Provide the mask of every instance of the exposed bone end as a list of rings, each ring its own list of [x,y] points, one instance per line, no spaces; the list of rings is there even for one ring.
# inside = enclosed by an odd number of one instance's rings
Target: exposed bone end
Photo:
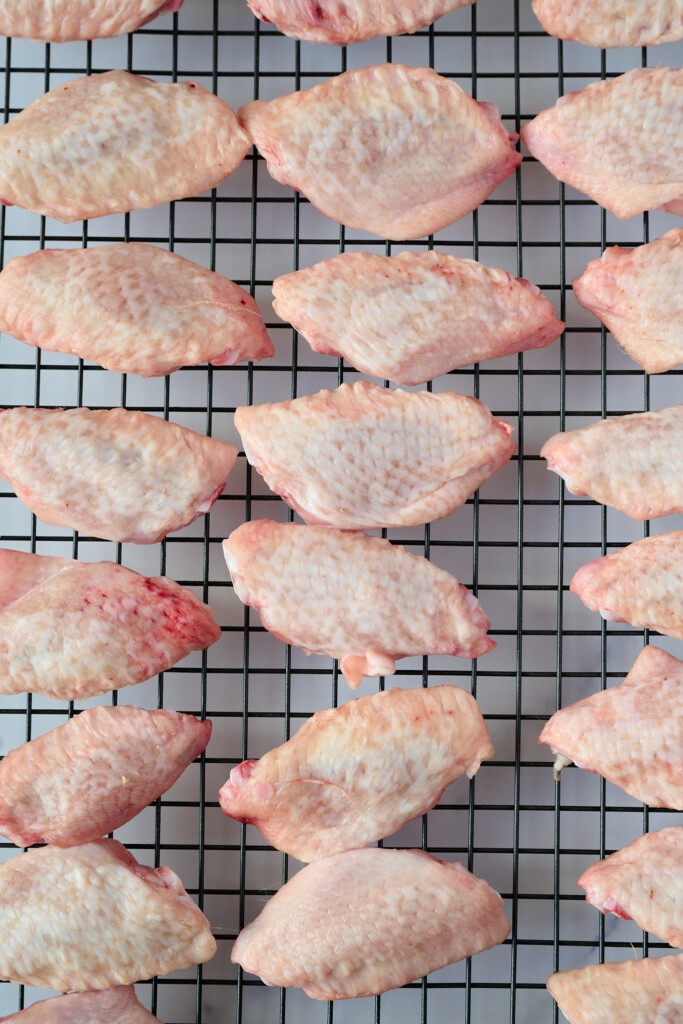
[[[556,757],[553,767],[553,777],[556,782],[560,781],[562,772],[566,767],[574,764],[573,760],[565,755],[560,753]]]

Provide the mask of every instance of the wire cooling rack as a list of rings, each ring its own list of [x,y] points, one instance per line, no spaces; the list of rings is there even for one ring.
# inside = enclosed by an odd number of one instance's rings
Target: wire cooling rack
[[[574,881],[589,864],[648,830],[671,824],[679,816],[645,808],[596,776],[570,769],[556,788],[546,748],[536,747],[541,724],[558,707],[614,683],[628,670],[647,636],[626,626],[605,623],[565,592],[572,574],[584,562],[642,536],[643,527],[589,501],[568,497],[537,454],[548,435],[604,417],[680,402],[680,373],[648,379],[572,296],[571,281],[607,244],[639,244],[681,222],[657,213],[621,223],[554,179],[529,157],[478,211],[432,238],[404,246],[336,226],[267,174],[263,160],[253,155],[211,194],[149,210],[67,226],[12,208],[0,211],[1,259],[42,248],[140,240],[167,247],[235,279],[255,293],[276,347],[275,359],[253,366],[187,368],[165,379],[128,378],[59,354],[41,353],[4,336],[0,339],[0,404],[139,408],[239,445],[231,416],[236,405],[304,395],[360,376],[339,361],[316,354],[271,312],[272,278],[349,248],[391,253],[435,247],[510,270],[539,284],[569,325],[562,340],[547,349],[455,372],[435,380],[432,388],[474,394],[517,427],[518,456],[452,517],[424,528],[391,531],[389,536],[453,572],[478,595],[492,622],[497,649],[475,663],[443,658],[405,659],[388,685],[416,686],[450,680],[472,690],[485,713],[497,753],[471,783],[459,779],[430,814],[384,844],[423,846],[442,858],[459,860],[502,892],[513,931],[504,945],[383,997],[330,1005],[314,1002],[296,990],[269,989],[228,962],[233,939],[298,865],[265,845],[258,833],[223,816],[216,794],[233,765],[285,740],[311,712],[351,697],[332,660],[289,649],[266,633],[232,593],[219,543],[249,517],[288,518],[288,511],[241,458],[211,514],[157,546],[114,545],[38,522],[0,481],[0,537],[5,546],[90,560],[113,559],[148,574],[169,574],[212,605],[223,628],[220,642],[147,683],[78,706],[23,696],[0,698],[0,752],[51,729],[84,706],[107,701],[171,707],[211,718],[214,732],[207,752],[163,798],[116,834],[140,861],[171,866],[208,915],[218,942],[218,955],[203,967],[138,986],[140,996],[165,1024],[305,1024],[309,1022],[426,1024],[546,1024],[558,1018],[544,985],[553,969],[666,951],[631,923],[603,918],[583,901]],[[513,130],[571,90],[646,62],[683,64],[683,44],[606,53],[550,39],[541,31],[525,0],[480,0],[414,35],[342,48],[298,44],[254,20],[242,0],[187,0],[184,8],[123,39],[58,45],[1,41],[5,119],[66,79],[119,67],[160,80],[194,79],[234,106],[307,87],[349,68],[390,60],[435,67],[478,98],[496,103]],[[9,1013],[46,995],[38,990],[1,985],[0,1013]],[[676,528],[672,518],[650,524],[653,532]],[[0,861],[20,854],[7,843],[0,843]],[[680,655],[673,642],[655,635],[654,642]],[[360,694],[375,692],[377,680],[365,680]]]

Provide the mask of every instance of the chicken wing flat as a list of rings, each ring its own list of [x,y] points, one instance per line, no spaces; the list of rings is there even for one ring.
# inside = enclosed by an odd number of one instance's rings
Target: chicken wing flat
[[[680,1020],[683,1001],[683,955],[631,960],[621,963],[606,963],[559,972],[551,976],[546,986],[570,1024],[615,1024],[618,1020],[632,1024],[676,1024]]]
[[[133,987],[120,987],[89,992],[72,993],[68,995],[40,1001],[17,1013],[0,1019],[0,1024],[160,1024],[157,1018],[144,1008],[135,995]]]
[[[547,33],[568,41],[576,41],[599,48],[611,48],[633,46],[646,46],[675,41],[683,38],[683,0],[594,0],[532,0],[532,8]]]
[[[134,31],[163,13],[178,11],[182,6],[184,0],[0,0],[0,35],[56,42],[87,40],[117,36]]]

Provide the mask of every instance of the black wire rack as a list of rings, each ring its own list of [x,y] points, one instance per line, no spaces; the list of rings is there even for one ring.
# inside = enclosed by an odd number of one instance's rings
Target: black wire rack
[[[546,976],[558,968],[664,952],[668,948],[628,923],[604,918],[586,904],[573,883],[585,867],[652,828],[672,823],[676,815],[642,806],[596,776],[570,769],[555,787],[546,748],[535,746],[542,723],[558,707],[617,681],[630,667],[648,634],[598,619],[566,593],[571,575],[582,563],[643,536],[643,527],[588,501],[569,497],[536,453],[550,434],[606,416],[660,407],[680,401],[680,371],[648,379],[572,296],[570,280],[611,243],[637,245],[668,230],[676,220],[656,213],[621,224],[577,193],[562,187],[529,157],[478,211],[432,238],[402,246],[339,227],[318,214],[305,199],[269,179],[262,159],[252,153],[232,177],[208,195],[137,213],[66,226],[11,208],[0,211],[0,259],[46,247],[146,241],[170,248],[230,277],[256,295],[276,347],[276,357],[259,365],[187,368],[168,378],[142,381],[0,337],[0,405],[123,407],[141,409],[239,444],[231,418],[236,405],[294,397],[360,377],[340,360],[318,356],[271,312],[272,278],[349,248],[391,253],[435,247],[506,268],[539,284],[568,325],[564,337],[550,348],[450,373],[427,386],[474,394],[517,427],[518,455],[455,515],[425,528],[390,531],[390,537],[452,571],[477,594],[491,618],[498,649],[473,664],[444,658],[405,659],[388,685],[416,686],[451,680],[472,690],[485,713],[497,753],[470,784],[462,779],[447,791],[437,808],[384,844],[421,846],[446,859],[457,859],[502,891],[513,929],[503,946],[383,997],[336,1004],[315,1003],[295,990],[269,989],[228,962],[233,939],[298,865],[266,845],[256,831],[223,817],[216,795],[232,766],[285,740],[311,712],[350,698],[331,659],[310,658],[275,641],[234,597],[220,549],[220,540],[247,518],[291,516],[241,458],[211,515],[155,546],[114,545],[40,523],[0,481],[0,538],[5,546],[90,560],[112,559],[149,574],[168,574],[212,604],[223,627],[220,643],[144,684],[95,700],[171,707],[211,718],[214,732],[208,749],[167,795],[116,834],[141,861],[172,866],[210,919],[218,942],[218,955],[205,966],[138,986],[140,996],[165,1024],[330,1022],[509,1024],[557,1022],[559,1012],[545,990]],[[242,0],[187,0],[183,9],[117,41],[48,45],[12,40],[1,42],[5,120],[62,80],[119,67],[160,80],[195,79],[236,107],[253,98],[268,98],[312,85],[351,67],[393,60],[432,68],[462,84],[475,98],[496,102],[512,130],[567,92],[649,61],[648,50],[603,52],[547,38],[524,0],[480,0],[414,35],[338,49],[294,42],[253,18]],[[20,696],[0,699],[0,752],[58,725],[83,706]],[[0,1014],[22,1008],[46,993],[2,984]],[[655,63],[683,64],[683,43],[657,48]],[[0,861],[19,853],[2,841]],[[653,533],[675,528],[667,521],[650,525]],[[360,693],[375,692],[378,682],[366,679]],[[656,636],[653,641],[677,654],[672,642]]]

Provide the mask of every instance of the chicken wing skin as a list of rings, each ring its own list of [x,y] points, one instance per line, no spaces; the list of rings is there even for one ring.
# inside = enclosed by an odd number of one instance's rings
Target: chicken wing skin
[[[148,208],[160,203],[196,195],[216,185],[239,166],[250,145],[230,106],[194,82],[158,83],[118,70],[73,80],[48,92],[0,128],[0,194],[2,201],[65,222]]]
[[[495,107],[474,101],[455,83],[426,68],[409,68],[398,63],[350,70],[312,88],[268,101],[254,100],[239,110],[240,122],[267,162],[268,170],[277,181],[301,191],[322,214],[351,228],[360,228],[390,239],[414,238],[433,233],[475,209],[520,163],[522,156],[513,149],[518,137],[507,132]]]
[[[217,947],[205,917],[184,890],[179,878],[167,867],[153,869],[138,863],[120,843],[108,839],[65,850],[48,846],[19,855],[0,866],[0,933],[4,937],[0,951],[0,979],[63,991],[100,989],[123,985],[203,963],[213,956]]]
[[[683,639],[683,530],[644,538],[581,567],[572,579],[570,591],[578,596],[589,609],[597,611],[608,621],[627,622],[636,627],[653,629],[679,639]]]
[[[589,496],[600,503],[614,507],[639,522],[683,511],[683,404],[674,407],[653,412],[639,413],[601,421],[582,428],[556,434],[545,443],[539,454],[548,461],[548,468],[561,476],[571,493]]]
[[[188,765],[206,748],[211,732],[211,723],[169,710],[146,710],[130,706],[112,707],[100,706],[83,711],[63,725],[11,751],[0,762],[0,832],[20,847],[43,843],[67,848],[97,840],[129,821],[174,784]]]
[[[22,1011],[0,1019],[0,1024],[160,1024],[157,1018],[147,1011],[137,999],[133,987],[121,987],[96,991],[75,993],[55,998],[39,1001]]]
[[[281,318],[293,324],[316,352],[340,356],[359,371],[406,385],[421,384],[455,368],[551,344],[563,332],[564,324],[557,319],[552,305],[533,284],[498,269],[452,255],[432,251],[420,253],[405,252],[389,257],[363,252],[348,252],[276,279],[273,284],[274,309]]]
[[[0,412],[0,473],[19,497],[41,520],[116,542],[155,543],[171,531],[178,530],[208,511],[222,490],[239,453],[236,448],[154,416],[133,410],[43,409],[11,408]]]
[[[636,68],[614,79],[594,82],[582,91],[562,97],[553,108],[544,111],[521,129],[522,139],[530,151],[555,177],[587,195],[621,220],[683,199],[683,145],[681,131],[683,120],[683,69],[656,68]]]
[[[321,527],[259,520],[241,525],[222,545],[237,597],[259,612],[263,626],[280,639],[306,651],[341,659],[341,670],[349,686],[356,688],[365,676],[383,676],[395,673],[395,659],[412,655],[447,654],[474,659],[496,645],[485,633],[491,624],[478,602],[453,576],[421,557],[410,555],[404,548],[361,533],[344,533]]]
[[[0,693],[12,694],[27,691],[62,700],[81,700],[129,685],[137,684],[169,668],[194,650],[201,650],[218,641],[221,632],[209,607],[201,602],[194,594],[166,577],[148,578],[114,563],[85,563],[64,558],[0,549]]]
[[[413,32],[432,23],[445,14],[457,8],[470,5],[475,0],[349,0],[322,0],[318,2],[306,0],[248,0],[248,6],[258,18],[267,23],[274,23],[280,31],[289,36],[312,42],[345,45],[386,35],[391,36]]]
[[[442,393],[394,391],[362,381],[291,401],[237,408],[234,419],[248,459],[273,489],[309,523],[349,530],[420,524],[447,516],[466,501],[492,474],[509,460],[516,447],[510,436],[513,429],[507,422],[495,420],[482,402],[450,392]]]
[[[547,33],[568,41],[575,41],[599,48],[612,48],[632,46],[646,46],[675,41],[683,38],[683,0],[627,0],[532,0],[532,8]]]
[[[259,974],[270,985],[302,988],[311,998],[333,1000],[375,995],[403,985],[430,972],[501,943],[511,931],[498,893],[457,863],[445,863],[421,851],[370,848],[338,854],[300,870],[267,904],[261,913],[238,937],[230,958],[250,973]]]
[[[129,243],[76,250],[47,249],[9,260],[0,274],[0,330],[18,339],[46,350],[72,354],[94,361],[112,371],[150,376],[167,375],[180,367],[209,361],[214,365],[232,364],[244,360],[259,360],[275,353],[252,295],[229,280],[178,255],[144,243]]]
[[[182,8],[183,0],[102,0],[18,0],[0,0],[0,35],[56,42],[87,40],[117,36],[133,31],[165,12],[173,12]]]
[[[220,792],[220,804],[227,815],[256,825],[270,844],[306,862],[360,847],[393,833],[408,821],[430,810],[438,801],[444,789],[463,774],[471,778],[478,770],[482,761],[494,756],[489,733],[476,701],[465,690],[444,684],[430,689],[391,689],[312,715],[290,740],[257,760],[248,760],[235,767]]]
[[[550,746],[557,757],[555,772],[557,779],[565,766],[572,763],[589,771],[596,772],[617,785],[630,795],[652,806],[683,810],[683,662],[657,648],[647,645],[638,657],[622,684],[597,693],[555,713],[542,730],[539,742]]]
[[[592,865],[579,879],[577,884],[586,890],[586,899],[604,913],[612,913],[621,918],[634,920],[643,930],[654,934],[676,947],[683,947],[683,876],[680,871],[683,860],[683,827],[671,827],[647,834],[607,858]]]
[[[606,249],[601,258],[590,262],[581,277],[573,281],[573,290],[578,302],[604,323],[620,346],[648,373],[660,373],[673,369],[683,361],[683,228],[674,228],[655,241],[633,249],[627,249],[616,246]]]
[[[669,956],[614,963],[606,963],[558,972],[548,979],[547,988],[560,1007],[570,1024],[615,1024],[622,1021],[632,1024],[675,1024],[680,1020],[683,1003],[683,956]]]

